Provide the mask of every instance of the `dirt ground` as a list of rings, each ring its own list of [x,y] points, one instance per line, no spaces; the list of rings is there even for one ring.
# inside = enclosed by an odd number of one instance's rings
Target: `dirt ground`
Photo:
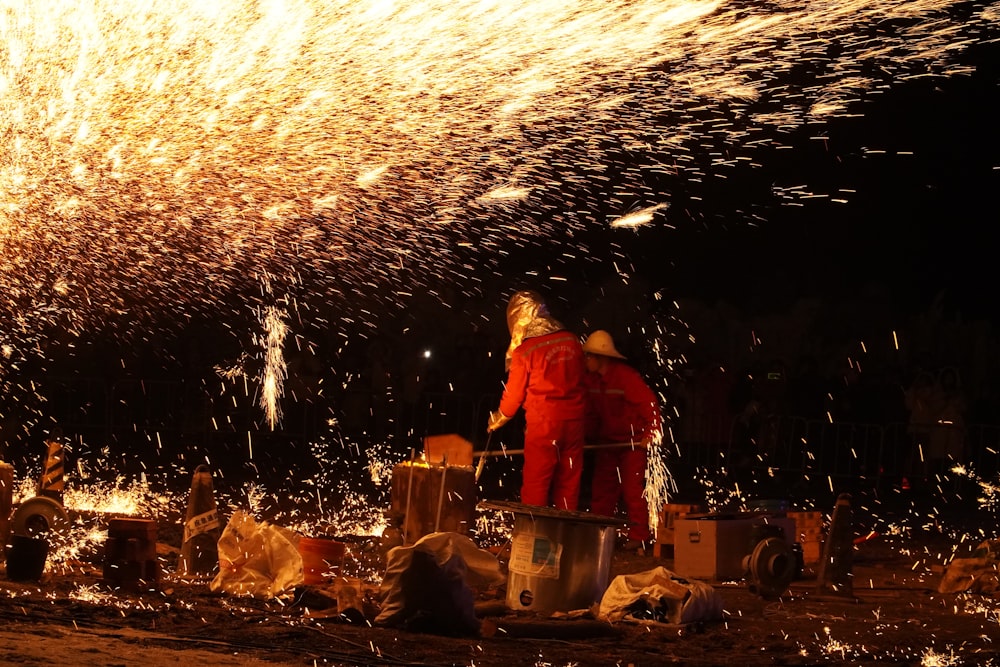
[[[121,666],[146,665],[463,665],[479,667],[601,665],[795,665],[876,663],[890,665],[1000,665],[1000,597],[967,593],[939,594],[936,589],[946,565],[961,546],[934,529],[915,534],[876,537],[856,546],[852,557],[853,595],[832,595],[818,586],[814,568],[807,568],[780,599],[765,599],[751,592],[743,581],[713,584],[726,609],[724,621],[678,625],[650,622],[600,622],[591,617],[552,619],[506,611],[502,589],[480,591],[476,609],[486,636],[456,638],[369,626],[357,611],[342,615],[336,610],[336,585],[301,587],[292,599],[266,600],[211,593],[207,581],[183,581],[174,574],[177,549],[169,544],[157,545],[162,567],[157,590],[134,594],[110,591],[102,583],[102,563],[81,561],[57,571],[47,571],[38,584],[0,580],[0,664]],[[617,552],[612,565],[611,576],[673,565],[669,557]],[[356,566],[377,556],[361,543],[353,545]],[[377,611],[377,595],[361,608],[370,619]]]

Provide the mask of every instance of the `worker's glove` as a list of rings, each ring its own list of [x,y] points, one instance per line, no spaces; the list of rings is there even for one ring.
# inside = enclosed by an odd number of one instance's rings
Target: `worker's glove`
[[[489,433],[498,429],[508,422],[512,418],[506,416],[499,410],[490,413],[487,429]]]

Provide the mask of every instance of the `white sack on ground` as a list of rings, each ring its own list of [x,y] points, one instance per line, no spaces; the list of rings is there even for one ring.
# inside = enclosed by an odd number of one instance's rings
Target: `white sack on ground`
[[[218,542],[219,572],[210,584],[211,591],[243,596],[250,596],[266,599],[277,597],[304,583],[302,559],[297,547],[298,536],[292,531],[263,522],[259,523],[243,511],[238,511],[233,514]]]
[[[641,573],[617,576],[612,581],[601,600],[598,618],[613,622],[629,618],[640,620],[656,620],[673,624],[718,620],[724,616],[722,599],[711,585],[701,581],[681,577],[663,567],[658,567]]]
[[[951,593],[968,592],[980,594],[992,594],[1000,591],[1000,540],[987,540],[979,545],[970,558],[954,558],[948,566],[938,586],[938,593]]]

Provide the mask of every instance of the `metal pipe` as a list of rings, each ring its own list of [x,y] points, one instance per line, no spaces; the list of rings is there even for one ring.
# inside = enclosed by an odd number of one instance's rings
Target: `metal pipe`
[[[489,457],[505,457],[509,455],[524,455],[525,449],[502,449],[495,451],[490,451],[486,450],[479,452],[474,452],[472,456]],[[584,445],[584,450],[596,450],[613,449],[631,447],[639,447],[639,443],[626,442],[621,443],[607,443]]]
[[[490,443],[493,435],[493,431],[489,431],[488,434],[486,444],[483,451],[479,453],[479,460],[475,472],[474,481],[477,483],[483,471],[486,457],[490,450]]]
[[[413,485],[413,473],[415,462],[415,449],[411,447],[409,478],[407,492],[407,496],[404,514],[404,518],[402,530],[402,535],[403,547],[408,543],[407,537],[410,508]]]
[[[442,461],[443,468],[442,471],[442,476],[437,507],[435,526],[435,532],[439,532],[440,520],[441,512],[446,485],[445,486],[447,472],[448,470],[447,456],[443,456]]]

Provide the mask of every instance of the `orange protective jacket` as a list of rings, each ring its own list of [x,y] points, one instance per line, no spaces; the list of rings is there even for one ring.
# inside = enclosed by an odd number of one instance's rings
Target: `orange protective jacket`
[[[577,337],[570,332],[562,330],[552,333],[526,339],[513,351],[507,382],[500,404],[500,410],[506,417],[512,417],[523,404],[528,421],[583,419],[586,405],[585,391],[583,381],[585,370],[582,347]]]
[[[656,396],[637,371],[627,364],[616,361],[610,364],[603,376],[596,373],[587,373],[585,380],[588,392],[587,429],[587,440],[606,442],[639,442],[644,438],[658,433],[661,427],[661,416]]]

